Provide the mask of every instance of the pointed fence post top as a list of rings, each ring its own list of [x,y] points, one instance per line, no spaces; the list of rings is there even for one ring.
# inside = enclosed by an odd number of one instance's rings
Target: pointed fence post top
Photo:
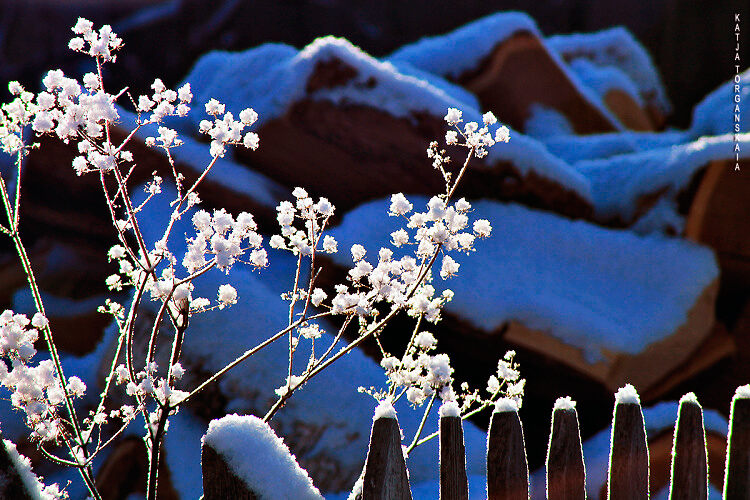
[[[488,436],[487,463],[487,483],[488,500],[527,500],[529,496],[529,488],[528,467],[522,426],[518,413],[518,405],[515,400],[508,398],[501,398],[497,402],[491,418]]]
[[[412,500],[411,492],[401,442],[401,432],[397,419],[396,412],[390,400],[386,400],[380,402],[374,413],[369,447],[364,470],[362,492],[362,500]]]
[[[553,408],[551,426],[546,463],[547,496],[548,500],[562,500],[577,499],[584,500],[586,496],[585,487],[586,483],[584,461],[575,401],[569,397],[557,398]]]
[[[644,420],[638,393],[632,385],[628,384],[618,390],[615,396],[615,405],[613,415],[608,481],[608,500],[632,500],[649,498],[649,455]]]
[[[750,385],[745,385],[737,388],[731,404],[730,415],[730,420],[725,471],[724,498],[730,499],[739,498],[745,498],[750,489]]]
[[[700,500],[708,498],[708,459],[702,409],[694,393],[687,393],[680,399],[677,418],[675,425],[673,439],[670,490],[670,500]]]

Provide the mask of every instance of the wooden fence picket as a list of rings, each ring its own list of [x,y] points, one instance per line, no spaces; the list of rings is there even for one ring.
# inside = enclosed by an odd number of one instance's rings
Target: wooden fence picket
[[[702,410],[696,399],[688,396],[683,397],[680,402],[677,421],[675,425],[672,457],[670,491],[670,500],[697,500],[706,499],[708,495],[708,478],[707,453]]]
[[[383,417],[375,420],[372,427],[369,452],[366,459],[362,495],[362,500],[412,500],[401,444],[401,437],[399,427],[396,419]]]
[[[577,414],[575,408],[566,409],[558,408],[553,411],[546,466],[547,486],[547,499],[552,500],[584,500],[586,496],[585,488],[586,482],[584,461]]]
[[[636,500],[649,498],[649,450],[642,409],[635,388],[627,386],[619,391],[614,409],[606,495],[608,500]],[[528,500],[530,495],[528,465],[522,425],[515,402],[505,399],[498,403],[491,417],[487,443],[487,500]],[[681,398],[674,430],[669,496],[670,500],[699,500],[708,498],[709,486],[707,445],[702,408],[692,393]],[[546,462],[547,500],[586,500],[586,470],[575,403],[568,398],[560,398],[552,413]],[[373,425],[358,500],[412,500],[401,442],[401,435],[394,409],[390,407],[376,415]],[[750,499],[750,385],[738,389],[731,408],[723,499],[728,500]],[[462,420],[457,411],[441,409],[439,423],[440,453],[440,500],[469,500],[466,465],[466,454]],[[204,443],[202,450],[202,463],[204,500],[234,499],[254,500],[258,497],[232,471],[220,453]],[[13,473],[12,463],[0,463],[0,471]],[[0,462],[4,457],[0,449]]]
[[[468,500],[468,481],[466,471],[466,456],[462,424],[460,416],[442,416],[439,421],[440,455],[440,500]]]
[[[608,481],[608,500],[636,500],[649,498],[649,459],[647,442],[643,417],[640,404],[619,402],[615,406],[612,433]]]
[[[730,424],[727,448],[727,455],[725,472],[724,499],[728,500],[747,499],[750,494],[750,399],[746,397],[735,397],[732,402],[730,413]]]
[[[249,490],[247,484],[234,474],[222,456],[208,444],[203,443],[201,451],[201,461],[203,488],[203,500],[224,500],[229,498],[239,500],[257,500],[257,496],[253,492]]]
[[[525,448],[522,425],[517,411],[496,411],[492,415],[488,433],[487,466],[487,482],[488,500],[529,500],[529,491],[528,468]]]

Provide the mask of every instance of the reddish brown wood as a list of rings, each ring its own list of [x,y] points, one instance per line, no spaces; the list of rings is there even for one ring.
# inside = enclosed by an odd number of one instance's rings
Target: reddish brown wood
[[[670,499],[698,500],[708,498],[708,480],[707,453],[702,410],[696,402],[685,401],[680,403],[678,419],[675,426],[671,473]]]
[[[569,500],[586,498],[585,487],[586,482],[584,461],[576,409],[558,409],[553,411],[547,458],[547,494],[549,500]]]
[[[468,500],[468,481],[466,471],[466,455],[461,418],[457,416],[440,417],[439,429],[440,433],[440,499],[445,500]]]
[[[750,399],[734,399],[731,406],[730,421],[730,429],[727,450],[727,464],[725,477],[724,496],[725,500],[736,500],[741,499],[746,500],[750,495]]]
[[[221,455],[216,452],[212,447],[203,443],[202,448],[201,465],[202,469],[203,485],[203,500],[224,500],[228,499],[239,500],[257,500],[257,496],[249,490],[247,484],[234,474],[231,469]]]
[[[615,406],[609,467],[608,494],[608,500],[633,500],[649,498],[649,457],[644,422],[640,405],[636,403],[620,403]]]
[[[494,412],[490,423],[488,443],[487,460],[488,500],[527,500],[529,496],[528,468],[522,426],[518,413],[514,411]]]
[[[371,433],[370,445],[366,461],[363,485],[362,500],[411,500],[411,493],[401,446],[400,430],[396,419],[390,418],[380,418],[374,421]]]

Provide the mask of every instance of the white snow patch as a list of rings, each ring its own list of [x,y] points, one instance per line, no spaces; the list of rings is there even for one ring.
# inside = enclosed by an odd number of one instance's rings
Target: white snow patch
[[[639,236],[630,231],[608,229],[583,221],[575,221],[550,213],[492,201],[473,202],[473,217],[488,219],[493,227],[493,237],[476,242],[476,251],[467,257],[456,256],[461,265],[458,275],[445,284],[456,294],[446,306],[446,311],[468,321],[475,327],[489,333],[514,320],[532,329],[543,331],[569,344],[580,348],[590,360],[600,359],[602,349],[633,354],[641,352],[646,346],[670,335],[687,320],[687,314],[704,291],[718,276],[718,269],[712,250],[693,243],[660,235]],[[384,217],[390,202],[386,199],[369,202],[347,212],[339,226],[332,228],[331,233],[343,249],[360,242],[370,251],[389,245],[390,234],[402,226],[396,217]],[[335,254],[331,257],[342,266],[350,266],[348,256]],[[416,209],[426,206],[427,198],[409,197]],[[398,250],[394,258],[399,258],[405,250]]]
[[[541,140],[544,140],[552,137],[567,136],[575,134],[574,128],[563,114],[552,108],[535,103],[531,106],[529,116],[524,124],[524,132],[531,137]]]
[[[694,404],[700,406],[700,404],[698,401],[697,397],[694,392],[689,392],[682,396],[679,401],[679,404],[688,403]]]
[[[640,404],[639,396],[635,387],[630,384],[627,384],[619,389],[615,395],[616,404]]]
[[[33,500],[50,500],[54,498],[53,496],[44,491],[45,486],[31,469],[31,461],[25,456],[19,453],[14,443],[7,439],[3,439],[3,444],[8,455],[25,488],[25,490]],[[7,471],[3,471],[0,478],[4,479],[4,473]]]
[[[734,144],[739,145],[739,159],[750,158],[750,133],[734,135],[729,134],[713,137],[703,137],[690,143],[587,161],[575,162],[574,167],[590,180],[595,210],[598,216],[603,218],[620,217],[626,222],[632,222],[639,198],[645,195],[663,190],[666,197],[674,197],[689,184],[694,174],[712,161],[735,158]]]
[[[516,33],[527,32],[537,36],[550,57],[586,100],[602,114],[618,130],[625,129],[619,121],[606,107],[599,96],[585,85],[565,63],[557,52],[549,48],[533,20],[526,13],[516,12],[498,12],[463,26],[449,33],[434,37],[425,38],[413,44],[402,47],[392,54],[388,59],[408,62],[415,67],[434,74],[455,79],[468,71],[475,69],[496,47]]]
[[[389,60],[398,61],[405,61],[420,69],[437,75],[457,78],[466,72],[474,69],[502,42],[519,32],[529,32],[541,38],[541,34],[533,19],[523,12],[501,12],[483,18],[463,26],[452,32],[439,36],[423,38],[415,43],[402,47],[389,56]]]
[[[632,98],[638,105],[642,107],[644,103],[637,87],[624,72],[615,67],[609,66],[598,66],[585,59],[575,59],[569,63],[569,67],[574,71],[583,84],[592,90],[603,100],[609,91],[614,90],[623,91]]]
[[[385,399],[385,400],[380,401],[374,412],[373,421],[383,418],[397,419],[396,412],[390,400]]]
[[[750,399],[750,384],[746,385],[740,386],[736,389],[733,399]]]
[[[662,113],[667,114],[672,110],[659,74],[648,52],[625,27],[615,27],[601,31],[592,33],[568,34],[549,37],[547,41],[549,47],[562,56],[565,60],[572,61],[584,59],[600,67],[612,67],[616,68],[626,75],[636,85],[643,100],[657,107]]]
[[[442,117],[448,107],[462,107],[476,103],[466,93],[447,83],[434,86],[437,78],[426,79],[418,68],[406,69],[415,75],[401,73],[392,63],[379,61],[344,39],[330,36],[317,39],[298,52],[292,47],[279,44],[267,44],[239,53],[211,52],[199,60],[185,81],[190,83],[198,103],[202,104],[215,97],[227,105],[227,110],[236,113],[250,105],[259,113],[258,124],[281,116],[291,104],[305,97],[339,102],[363,104],[387,111],[395,116],[408,117],[414,112],[426,112]],[[307,84],[317,64],[337,60],[355,70],[357,74],[352,79],[333,88],[323,89],[308,93]],[[196,124],[203,117],[196,115],[192,117]]]
[[[212,447],[227,462],[233,473],[247,484],[250,490],[262,499],[286,498],[291,499],[321,499],[322,497],[305,470],[301,468],[281,438],[277,436],[267,423],[254,416],[241,416],[234,414],[210,422],[203,443]]]
[[[440,417],[460,417],[461,415],[460,409],[456,401],[445,401],[440,405],[439,413]]]
[[[689,131],[695,138],[706,135],[718,135],[734,132],[734,126],[739,125],[739,132],[750,132],[750,68],[738,75],[739,82],[735,82],[734,78],[727,81],[705,97],[693,110],[692,121]],[[739,86],[739,92],[735,92],[735,85]],[[735,95],[738,95],[739,102],[735,102]],[[735,122],[736,117],[740,122]],[[742,147],[744,151],[748,147]]]
[[[553,410],[575,410],[576,406],[576,401],[572,400],[572,398],[568,396],[562,397],[556,399]]]
[[[603,159],[618,155],[674,146],[690,141],[690,137],[685,131],[673,131],[659,132],[646,132],[626,131],[614,133],[594,134],[581,136],[575,135],[560,135],[539,137],[549,151],[562,160],[571,164],[584,160]]]
[[[494,412],[518,412],[518,405],[517,401],[511,398],[499,398],[495,403]]]
[[[360,104],[384,111],[396,117],[411,117],[416,113],[425,112],[441,119],[449,107],[463,109],[465,121],[482,121],[476,98],[434,75],[428,76],[423,69],[406,61],[382,62],[366,54],[346,40],[333,37],[325,37],[316,40],[299,52],[288,46],[267,44],[241,53],[212,52],[200,59],[187,78],[196,97],[195,103],[203,103],[214,97],[225,103],[228,111],[236,113],[251,105],[259,114],[259,124],[282,115],[292,103],[307,98],[345,104],[349,103]],[[569,165],[548,153],[542,144],[511,130],[511,142],[492,147],[487,158],[488,162],[511,161],[522,174],[532,171],[561,184],[588,200],[590,196],[588,183],[584,177]],[[342,85],[307,93],[307,82],[317,63],[338,60],[356,70],[357,75]],[[195,126],[204,117],[201,110],[190,114]],[[245,185],[250,182],[237,183],[233,169],[222,168],[232,173],[233,183]]]

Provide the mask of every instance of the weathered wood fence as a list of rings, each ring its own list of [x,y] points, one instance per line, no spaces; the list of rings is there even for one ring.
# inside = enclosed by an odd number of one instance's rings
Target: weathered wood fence
[[[640,404],[636,402],[616,402],[614,411],[609,460],[608,498],[612,500],[633,500],[649,498],[649,457],[647,437]],[[522,425],[517,411],[496,411],[492,415],[488,435],[487,458],[487,500],[525,500],[529,498],[529,477]],[[697,401],[686,397],[680,402],[673,440],[670,486],[670,499],[706,499],[708,495],[708,472],[706,440],[702,410]],[[577,412],[574,406],[553,409],[546,465],[546,493],[549,500],[586,499],[586,478]],[[379,418],[373,423],[361,494],[362,500],[399,500],[412,498],[404,459],[402,453],[399,426],[394,418]],[[724,481],[724,499],[750,499],[750,399],[735,397],[731,406]],[[440,455],[440,498],[444,500],[467,500],[469,496],[462,423],[459,416],[443,416],[439,423]],[[210,488],[204,491],[205,500],[232,498],[255,498],[250,491],[243,491],[244,485],[228,478],[224,480],[212,480]],[[204,460],[204,475],[211,466],[210,476],[233,475],[227,467],[216,469],[214,460]],[[217,488],[221,484],[231,485],[231,491]]]

